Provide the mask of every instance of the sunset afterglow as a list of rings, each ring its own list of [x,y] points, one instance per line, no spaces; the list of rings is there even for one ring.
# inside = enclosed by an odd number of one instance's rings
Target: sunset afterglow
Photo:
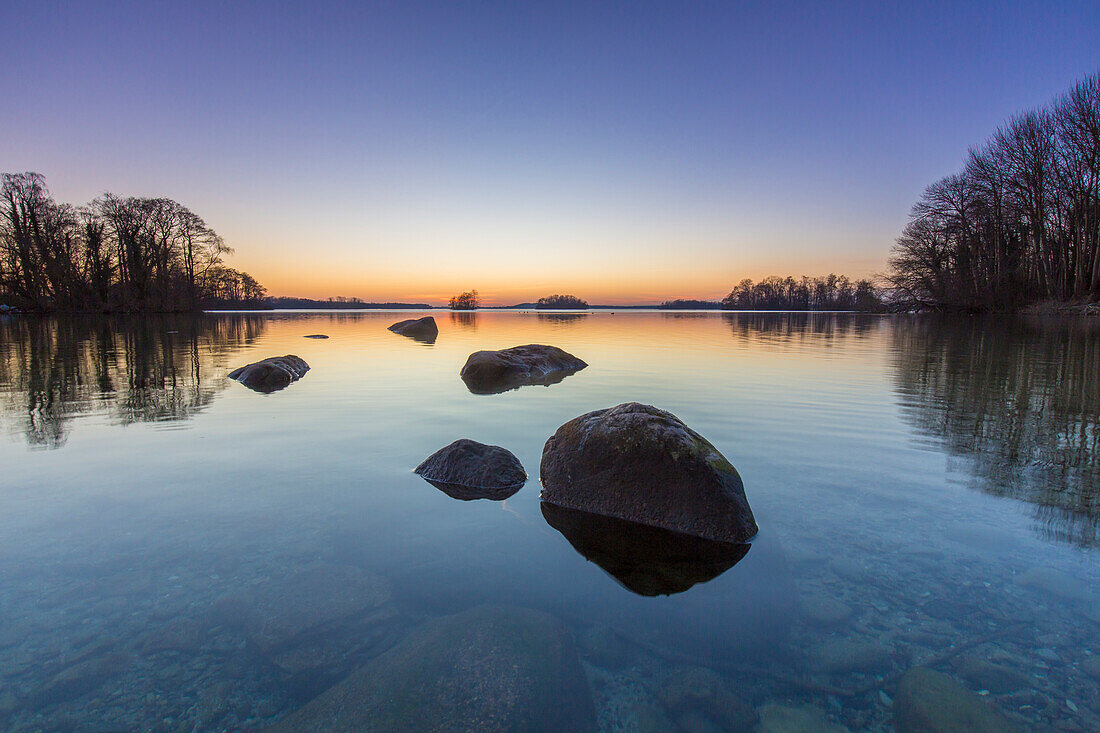
[[[553,292],[575,293],[594,303],[649,303],[677,297],[720,298],[744,277],[843,273],[855,279],[880,273],[912,203],[926,183],[957,167],[968,149],[1013,113],[1046,102],[1096,65],[1095,37],[1100,12],[1094,3],[1020,7],[1006,13],[976,4],[944,7],[809,9],[802,3],[697,7],[509,4],[483,14],[452,5],[296,6],[272,14],[264,4],[62,6],[21,2],[21,11],[6,13],[6,51],[35,72],[0,77],[5,100],[0,150],[3,171],[40,171],[58,199],[81,204],[102,193],[173,198],[199,213],[236,250],[229,263],[254,275],[271,294],[442,303],[457,291],[477,287],[488,305],[529,301]]]

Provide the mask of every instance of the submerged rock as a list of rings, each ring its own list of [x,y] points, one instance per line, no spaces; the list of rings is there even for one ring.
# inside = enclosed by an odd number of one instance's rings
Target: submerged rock
[[[999,733],[1018,730],[1016,726],[982,698],[968,690],[948,675],[922,667],[915,667],[906,672],[899,683],[893,706],[895,728],[901,733],[946,733],[950,732]]]
[[[1055,569],[1041,566],[1032,568],[1014,577],[1017,585],[1037,590],[1042,593],[1072,602],[1087,602],[1091,604],[1100,602],[1100,598],[1089,588],[1085,581]]]
[[[767,704],[759,709],[760,721],[755,733],[848,733],[850,729],[829,719],[824,711],[811,705],[801,705],[793,706],[774,704]]]
[[[470,391],[476,394],[495,394],[527,385],[548,385],[558,383],[568,376],[587,367],[587,363],[557,347],[533,344],[496,351],[479,351],[470,355],[459,374]]]
[[[465,500],[484,498],[502,500],[518,492],[527,479],[527,475],[518,459],[510,452],[502,447],[483,444],[467,439],[459,439],[441,449],[425,460],[413,471],[453,498]]]
[[[810,671],[823,672],[827,674],[846,674],[854,672],[871,673],[888,669],[892,663],[892,651],[873,639],[841,636],[828,638],[807,651],[805,659]]]
[[[240,367],[232,371],[228,376],[255,391],[263,393],[271,393],[285,388],[302,377],[310,368],[304,360],[294,354],[277,357],[272,357]]]
[[[595,715],[590,693],[570,634],[559,621],[545,613],[517,607],[482,606],[453,616],[433,620],[273,727],[279,731],[437,730],[595,731]]]
[[[978,689],[986,689],[996,694],[1005,694],[1028,688],[1031,684],[1031,678],[1026,674],[1013,667],[996,663],[979,656],[969,656],[959,660],[955,666],[959,674]]]
[[[801,601],[802,616],[808,621],[824,626],[833,626],[842,624],[851,619],[854,613],[852,608],[842,602],[823,593],[819,593],[805,597]]]
[[[758,531],[738,473],[714,446],[670,413],[648,405],[629,403],[588,413],[563,424],[545,444],[541,461],[542,499],[560,506],[605,515],[718,541],[741,543],[750,540]]]
[[[581,555],[595,563],[627,589],[642,596],[669,595],[685,591],[698,583],[707,582],[728,570],[744,557],[751,545],[714,541],[652,526],[563,507],[543,501],[540,508],[547,523],[562,534]]]
[[[388,330],[421,342],[434,343],[438,335],[438,328],[434,317],[428,316],[417,319],[411,319],[400,321],[389,326]]]
[[[93,657],[72,665],[53,676],[43,687],[30,694],[30,702],[36,706],[44,706],[61,704],[78,698],[97,689],[110,679],[124,672],[129,667],[129,658],[125,655],[114,651],[101,656]]]
[[[711,669],[700,667],[678,669],[670,673],[657,691],[663,704],[681,720],[685,718],[693,723],[687,730],[712,729],[727,731],[749,731],[758,720],[757,712],[735,691],[735,686]]]
[[[318,631],[346,618],[365,615],[388,602],[392,596],[388,581],[357,567],[317,563],[305,566],[290,574],[270,578],[245,592],[226,596],[215,603],[211,610],[215,620],[227,626],[236,625],[247,631],[251,640],[261,652],[268,653],[283,649],[297,643],[298,638]]]

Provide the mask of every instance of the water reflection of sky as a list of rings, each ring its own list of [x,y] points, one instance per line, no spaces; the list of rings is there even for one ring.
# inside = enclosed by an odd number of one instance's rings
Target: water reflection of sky
[[[131,323],[37,324],[8,318],[0,326],[0,409],[7,438],[0,442],[4,478],[0,492],[0,598],[9,621],[0,631],[0,674],[19,702],[3,716],[32,727],[101,706],[101,719],[141,727],[141,695],[161,695],[151,712],[188,722],[188,706],[239,705],[222,723],[276,718],[318,691],[271,672],[287,661],[258,665],[210,615],[319,564],[383,580],[393,600],[371,612],[387,617],[370,628],[398,636],[424,618],[452,613],[486,601],[536,607],[565,620],[584,645],[599,629],[611,629],[645,659],[708,667],[744,685],[754,705],[795,698],[854,728],[886,725],[892,713],[877,695],[876,675],[886,695],[907,666],[1004,627],[1003,635],[976,648],[1030,674],[1027,695],[1061,703],[1050,710],[1009,691],[990,698],[1024,723],[1049,725],[1067,715],[1064,699],[1090,714],[1099,706],[1086,664],[1095,652],[1086,610],[1099,577],[1094,556],[1096,483],[1096,329],[1074,325],[948,324],[875,317],[784,314],[591,313],[575,320],[498,312],[440,314],[438,341],[426,346],[385,330],[407,314],[364,313],[236,315]],[[649,402],[674,413],[721,449],[741,474],[762,533],[750,552],[728,570],[672,596],[644,597],[626,591],[543,520],[536,473],[544,441],[559,425],[581,413],[627,401]],[[505,502],[456,502],[410,473],[429,454],[461,436],[509,448],[533,478]],[[527,343],[553,343],[591,366],[549,387],[533,386],[497,395],[471,395],[457,375],[469,352]],[[273,395],[258,395],[224,378],[235,365],[289,352],[303,357],[312,368],[300,381]],[[64,700],[37,694],[82,655],[128,662],[101,686]],[[327,677],[307,676],[315,687],[348,672],[372,652],[364,646],[336,643]],[[168,659],[152,640],[183,624],[205,629],[190,650]],[[595,666],[588,673],[609,676],[594,694],[604,717],[635,678]],[[825,624],[814,616],[823,596],[849,609],[845,620]],[[877,655],[865,668],[846,668],[833,657]],[[209,684],[230,685],[222,703],[204,698]],[[960,657],[938,665],[959,677]],[[88,651],[89,633],[103,649]]]

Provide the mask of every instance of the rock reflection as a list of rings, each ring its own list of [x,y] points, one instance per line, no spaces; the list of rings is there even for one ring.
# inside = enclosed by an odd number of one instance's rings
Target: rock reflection
[[[23,435],[32,447],[55,449],[66,443],[73,419],[81,414],[103,413],[118,424],[183,420],[204,409],[227,384],[227,369],[235,350],[259,337],[265,325],[263,316],[241,314],[226,316],[168,316],[139,319],[99,318],[48,319],[26,318],[0,320],[0,417]]]
[[[546,522],[565,537],[578,553],[599,566],[626,589],[643,596],[670,595],[683,592],[698,584],[712,580],[737,564],[749,551],[750,545],[714,541],[620,519],[566,508],[544,501],[540,505]]]
[[[967,456],[973,486],[985,492],[1036,504],[1036,528],[1043,536],[1086,546],[1100,545],[1100,320],[1085,318],[1000,320],[977,318],[956,320],[923,318],[899,319],[893,332],[896,383],[904,417],[929,439],[954,455]]]
[[[425,478],[424,480],[451,498],[464,501],[483,499],[498,501],[506,500],[515,494],[523,487],[523,483],[500,487],[476,487],[460,484],[441,482]]]

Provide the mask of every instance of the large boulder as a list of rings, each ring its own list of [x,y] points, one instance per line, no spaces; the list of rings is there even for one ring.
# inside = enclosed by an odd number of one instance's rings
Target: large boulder
[[[557,347],[532,344],[496,351],[479,351],[470,355],[459,374],[470,391],[476,394],[494,394],[527,385],[550,385],[561,381],[566,377],[586,367],[587,363]]]
[[[388,330],[421,342],[434,343],[438,335],[438,328],[434,317],[428,316],[417,319],[411,319],[400,321],[389,326]]]
[[[714,446],[670,413],[648,405],[629,403],[588,413],[563,424],[545,444],[541,461],[542,499],[560,506],[604,515],[722,542],[742,543],[751,539],[758,530],[738,472]]]
[[[303,376],[311,368],[304,360],[294,354],[277,357],[272,357],[240,367],[229,373],[229,378],[236,380],[245,386],[255,391],[263,393],[271,393],[285,388]]]
[[[510,452],[502,447],[484,444],[467,439],[459,439],[441,449],[424,460],[414,471],[435,486],[454,498],[466,500],[482,498],[501,500],[507,498],[517,492],[527,479],[527,475],[518,459]]]
[[[630,591],[645,596],[669,595],[685,591],[697,584],[709,581],[728,570],[743,558],[751,546],[745,543],[718,542],[695,536],[638,523],[558,506],[544,501],[541,505],[543,516],[549,525],[560,532],[581,555],[595,563]]]
[[[594,705],[570,633],[560,622],[546,613],[518,607],[483,606],[430,622],[279,723],[274,731],[350,731],[373,730],[433,731],[595,731]]]
[[[894,724],[898,733],[961,733],[965,731],[976,733],[1003,733],[1018,730],[1017,726],[983,699],[946,674],[922,667],[915,667],[906,672],[900,680],[893,704]]]

